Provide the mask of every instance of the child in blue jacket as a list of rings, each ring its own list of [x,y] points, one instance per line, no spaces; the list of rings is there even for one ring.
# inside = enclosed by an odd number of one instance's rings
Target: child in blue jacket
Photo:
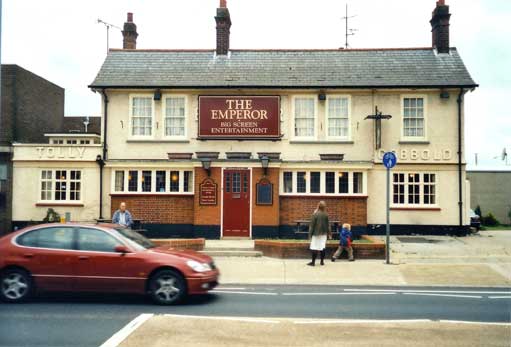
[[[353,253],[353,249],[351,244],[352,240],[351,225],[346,223],[341,226],[343,227],[342,228],[340,234],[340,241],[339,246],[334,254],[332,258],[332,262],[335,262],[336,259],[339,259],[343,251],[346,250],[348,254],[349,260],[350,261],[354,261]]]

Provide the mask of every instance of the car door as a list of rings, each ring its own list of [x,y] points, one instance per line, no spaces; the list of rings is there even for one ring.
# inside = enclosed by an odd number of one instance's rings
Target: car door
[[[119,253],[115,251],[115,247],[120,245],[125,246],[125,243],[119,238],[101,229],[90,227],[80,227],[77,231],[77,250],[76,263],[77,275],[75,285],[75,289],[79,291],[118,292],[144,292],[146,274],[140,271],[141,265],[136,253]]]
[[[33,277],[37,288],[41,290],[62,291],[66,291],[72,289],[74,277],[74,227],[62,225],[62,226],[45,227],[27,232],[17,237],[15,243],[19,246],[17,263],[21,266],[29,270]]]

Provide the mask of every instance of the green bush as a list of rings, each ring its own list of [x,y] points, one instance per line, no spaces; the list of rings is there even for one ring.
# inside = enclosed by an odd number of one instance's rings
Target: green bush
[[[500,225],[499,221],[496,219],[494,215],[490,212],[487,216],[481,218],[481,222],[483,225],[490,226],[495,226]]]

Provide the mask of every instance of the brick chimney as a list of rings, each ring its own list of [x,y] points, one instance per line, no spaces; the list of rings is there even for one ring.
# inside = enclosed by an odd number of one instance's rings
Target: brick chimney
[[[220,0],[220,5],[217,9],[217,14],[215,18],[217,26],[216,27],[216,55],[227,55],[229,51],[229,45],[230,33],[231,21],[229,11],[227,7],[226,0]]]
[[[133,22],[133,13],[128,12],[127,15],[127,22],[124,23],[124,26],[122,31],[123,37],[123,49],[136,49],[136,41],[138,36],[136,24],[134,23]]]
[[[445,0],[438,0],[436,3],[436,7],[432,13],[432,18],[430,21],[432,28],[432,44],[433,48],[436,48],[438,53],[449,53],[449,22],[451,14],[449,12],[449,6],[445,5]]]

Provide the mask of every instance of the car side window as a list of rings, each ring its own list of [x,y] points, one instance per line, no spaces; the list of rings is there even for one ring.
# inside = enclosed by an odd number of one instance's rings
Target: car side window
[[[52,228],[47,228],[35,230],[27,233],[21,236],[17,241],[20,245],[31,247],[45,248],[56,249],[73,249],[73,229],[65,227],[50,227]]]
[[[87,251],[110,252],[115,252],[115,247],[123,244],[112,236],[103,231],[95,229],[89,228],[80,228],[78,236],[78,249]]]

